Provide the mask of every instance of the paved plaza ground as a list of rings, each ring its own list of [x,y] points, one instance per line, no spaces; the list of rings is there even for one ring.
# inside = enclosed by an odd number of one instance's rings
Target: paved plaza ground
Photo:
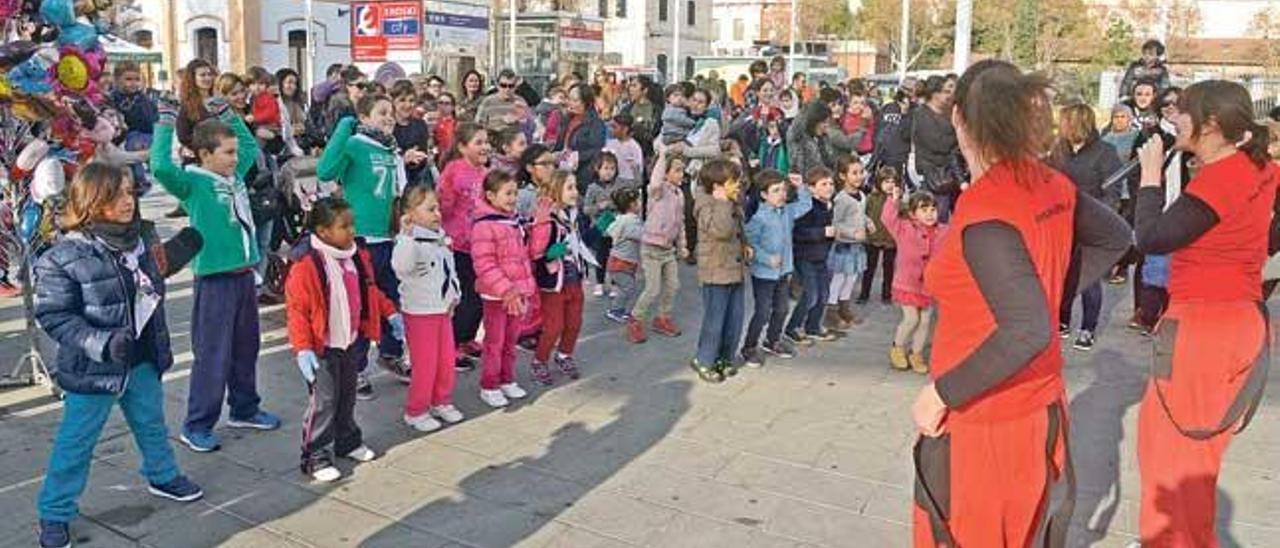
[[[518,368],[531,397],[499,412],[487,409],[477,398],[478,373],[460,374],[455,399],[469,420],[433,434],[419,435],[400,421],[405,387],[389,376],[375,376],[376,400],[358,403],[357,414],[368,444],[385,455],[369,465],[341,465],[348,476],[332,485],[316,486],[298,472],[301,417],[307,396],[287,345],[281,306],[263,309],[259,383],[264,407],[285,419],[284,429],[266,434],[221,430],[224,448],[198,456],[175,442],[187,401],[192,283],[189,271],[170,281],[168,307],[177,363],[166,379],[168,422],[181,466],[207,493],[202,501],[184,506],[147,495],[130,434],[117,412],[103,434],[73,533],[80,547],[184,546],[607,547],[892,547],[909,545],[913,430],[908,410],[924,377],[889,370],[885,353],[898,312],[887,305],[872,304],[863,311],[869,321],[846,337],[717,385],[702,384],[687,367],[701,313],[693,269],[685,267],[676,317],[687,333],[676,340],[656,336],[641,346],[625,344],[616,325],[604,319],[600,299],[589,298],[578,356],[584,378],[541,389],[527,377],[529,354],[521,352]],[[1137,524],[1136,416],[1149,358],[1148,342],[1123,328],[1130,311],[1127,288],[1107,287],[1099,345],[1091,354],[1065,349],[1071,402],[1071,446],[1079,477],[1079,497],[1070,545],[1120,547],[1134,540]],[[1220,536],[1226,546],[1280,546],[1280,404],[1274,386],[1249,430],[1235,440],[1226,458],[1219,489]],[[59,403],[33,387],[0,394],[0,546],[32,546],[35,539],[35,503],[52,438],[62,415]],[[0,302],[0,364],[7,368],[22,350],[22,311],[16,299]],[[153,219],[172,205],[163,198],[148,198],[144,211]]]

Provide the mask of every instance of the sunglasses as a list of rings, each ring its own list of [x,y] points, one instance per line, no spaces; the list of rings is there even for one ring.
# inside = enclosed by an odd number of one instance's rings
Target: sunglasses
[[[499,82],[498,87],[504,89],[511,89],[515,87],[515,83],[500,83]]]

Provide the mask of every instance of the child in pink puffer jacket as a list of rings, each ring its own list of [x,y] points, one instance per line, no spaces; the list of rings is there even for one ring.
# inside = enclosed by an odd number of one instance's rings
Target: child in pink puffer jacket
[[[521,320],[531,299],[536,295],[536,286],[522,228],[515,210],[518,189],[515,179],[505,172],[495,170],[488,173],[483,183],[484,201],[477,205],[471,236],[471,252],[476,274],[476,290],[483,302],[484,341],[482,355],[481,400],[495,408],[507,406],[510,399],[524,398],[527,394],[515,381],[514,367]]]

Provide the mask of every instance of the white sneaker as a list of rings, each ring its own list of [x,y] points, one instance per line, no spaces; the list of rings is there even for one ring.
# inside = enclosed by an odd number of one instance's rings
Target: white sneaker
[[[453,405],[446,405],[436,406],[429,409],[429,414],[432,416],[442,420],[446,423],[451,424],[459,423],[465,419],[464,415]]]
[[[520,399],[527,396],[527,392],[514,382],[512,383],[504,384],[500,386],[500,390],[507,398],[514,399]]]
[[[486,390],[482,389],[480,392],[480,399],[489,406],[495,408],[499,408],[506,407],[509,403],[502,390]]]
[[[417,416],[404,415],[403,420],[407,424],[420,432],[432,432],[442,428],[441,424],[428,414]]]
[[[599,284],[595,284],[592,293],[594,297],[602,297],[604,294],[604,289],[603,285]]]
[[[377,454],[372,449],[365,445],[361,445],[361,446],[350,452],[345,457],[360,462],[369,462],[374,460],[377,458]]]
[[[341,477],[341,473],[335,466],[328,466],[314,471],[311,475],[313,479],[318,482],[325,483],[333,482]]]

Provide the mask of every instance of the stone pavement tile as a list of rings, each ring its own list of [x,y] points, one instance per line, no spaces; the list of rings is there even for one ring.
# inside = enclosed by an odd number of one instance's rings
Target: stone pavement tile
[[[734,459],[716,476],[715,480],[743,487],[753,492],[766,491],[793,499],[806,500],[838,507],[855,514],[861,513],[871,499],[877,485],[869,482],[816,469],[759,457],[748,454],[743,454]]]
[[[351,479],[328,491],[326,496],[393,518],[399,518],[436,500],[449,499],[457,494],[451,488],[431,482],[420,476],[400,471],[386,466],[366,465],[357,468]]]
[[[191,546],[233,546],[263,548],[275,546],[303,546],[280,535],[204,504],[204,510],[191,515],[185,519],[169,522],[159,529],[139,539],[140,544],[156,547]]]
[[[676,515],[676,510],[629,497],[617,492],[597,489],[578,500],[558,517],[557,521],[588,530],[630,543],[644,544],[647,539],[666,524]]]
[[[623,548],[637,545],[629,543],[574,526],[568,526],[552,523],[558,527],[545,527],[536,535],[517,544],[520,548]]]
[[[498,428],[499,419],[495,418],[491,421],[482,419],[475,419],[432,433],[428,437],[434,442],[451,446],[488,457],[498,457],[507,451],[526,444],[538,441],[540,437],[511,429]]]
[[[490,458],[465,450],[437,442],[433,439],[427,439],[408,446],[397,447],[381,461],[380,465],[423,476],[444,485],[454,485],[489,464]]]
[[[516,462],[505,466],[486,468],[462,481],[458,488],[468,497],[480,498],[508,509],[515,510],[540,516],[555,516],[569,507],[589,489],[583,484],[558,478]]]
[[[845,475],[877,481],[900,486],[911,485],[914,481],[914,469],[911,452],[907,451],[890,451],[880,447],[861,445],[845,445],[827,444],[822,450],[814,463],[815,468]]]
[[[382,530],[393,526],[394,522],[386,517],[362,510],[334,499],[320,498],[311,504],[265,523],[266,527],[292,539],[300,539],[306,543],[324,547],[335,547],[358,546],[367,538],[376,534]]]
[[[81,518],[72,522],[70,530],[74,546],[85,548],[135,548],[139,545],[134,541],[89,520]],[[34,520],[22,522],[22,530],[0,536],[0,548],[30,548],[37,545],[38,527]]]
[[[1240,466],[1226,466],[1220,473],[1218,485],[1218,507],[1219,517],[1254,525],[1274,526],[1280,523],[1280,480],[1273,472]],[[1278,454],[1273,450],[1273,459]]]
[[[706,444],[738,449],[754,443],[771,432],[767,426],[757,423],[744,423],[723,417],[711,412],[702,420],[684,425],[674,431],[677,436]]]
[[[861,513],[865,516],[899,524],[910,525],[912,518],[912,510],[914,503],[914,489],[912,483],[905,486],[880,485],[875,488],[868,503]]]
[[[659,466],[698,476],[712,477],[726,466],[739,452],[691,440],[667,437],[636,458],[635,463]]]
[[[189,521],[209,507],[203,503],[180,503],[161,498],[149,493],[146,480],[134,470],[125,470],[101,463],[91,469],[91,480],[79,502],[81,515],[91,519],[131,539],[138,539],[150,534],[169,524]]]
[[[359,546],[363,548],[401,548],[405,547],[422,548],[441,548],[452,547],[461,548],[467,545],[455,543],[443,537],[421,530],[399,525],[393,525],[376,532],[360,541]]]
[[[621,489],[623,493],[659,505],[676,508],[685,512],[707,516],[723,521],[750,524],[759,524],[769,519],[778,506],[789,503],[778,495],[658,468],[658,472],[635,477],[633,481]]]
[[[892,523],[802,501],[793,501],[779,507],[777,511],[764,526],[764,531],[769,533],[832,547],[855,546],[907,546],[910,538],[910,528],[904,525]]]
[[[421,530],[425,530],[460,543],[486,548],[495,548],[511,546],[533,534],[549,522],[551,518],[518,511],[498,503],[491,502],[475,497],[464,497],[459,499],[437,500],[418,509],[399,520],[400,524]]]
[[[682,514],[672,519],[668,525],[649,539],[645,546],[658,547],[704,548],[798,548],[803,544],[798,540],[771,535],[760,530],[758,524],[750,521],[743,523],[728,523],[696,515]]]

